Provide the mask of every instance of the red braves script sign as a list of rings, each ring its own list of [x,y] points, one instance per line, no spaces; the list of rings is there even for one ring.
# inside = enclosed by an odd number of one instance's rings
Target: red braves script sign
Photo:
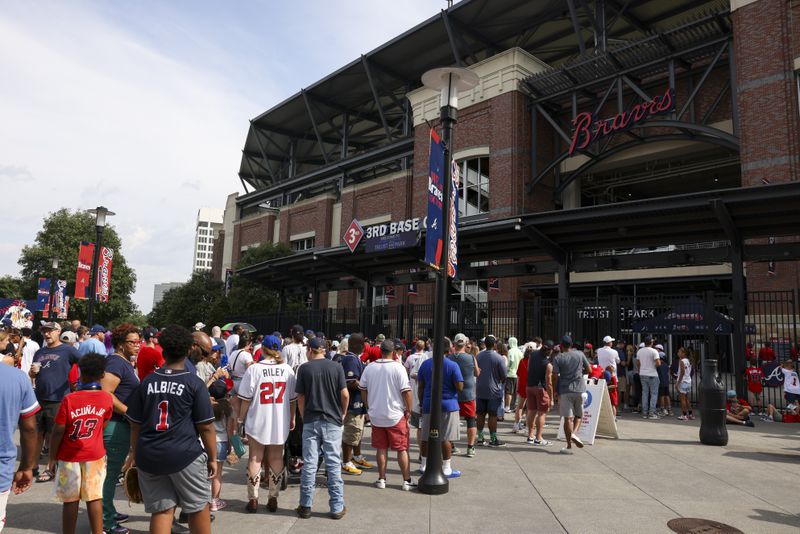
[[[621,112],[611,118],[598,120],[589,112],[578,113],[573,122],[573,132],[571,144],[568,154],[571,155],[578,150],[582,150],[604,137],[632,128],[653,116],[669,112],[674,109],[674,95],[669,87],[662,96],[656,96],[651,100],[636,105],[629,110]]]
[[[351,253],[354,252],[364,234],[364,230],[360,224],[355,218],[353,220],[347,229],[345,233],[344,240],[346,245],[350,249]]]

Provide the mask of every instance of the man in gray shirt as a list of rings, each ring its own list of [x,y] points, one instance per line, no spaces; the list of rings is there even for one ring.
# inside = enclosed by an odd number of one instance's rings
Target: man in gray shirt
[[[446,355],[448,358],[457,363],[461,371],[464,382],[463,389],[458,392],[458,399],[460,415],[466,420],[467,434],[467,457],[475,457],[475,442],[477,433],[475,392],[476,386],[476,379],[480,374],[480,369],[477,364],[475,357],[464,350],[468,339],[464,333],[458,333],[454,338],[454,353]]]
[[[564,429],[567,445],[559,451],[565,454],[573,454],[572,447],[573,442],[578,448],[583,448],[583,443],[576,434],[580,425],[583,413],[583,394],[586,390],[586,382],[582,375],[590,373],[590,364],[585,355],[581,352],[572,348],[573,341],[569,335],[564,335],[561,341],[561,352],[553,359],[553,375],[554,389],[557,393],[560,414],[564,419]]]
[[[504,389],[504,383],[507,376],[507,369],[505,361],[494,349],[497,341],[494,336],[489,335],[484,338],[486,349],[480,352],[476,358],[478,367],[481,371],[476,380],[476,407],[478,435],[477,440],[477,445],[486,445],[483,430],[487,412],[489,416],[490,446],[498,447],[506,445],[497,438],[497,413],[503,401]]]

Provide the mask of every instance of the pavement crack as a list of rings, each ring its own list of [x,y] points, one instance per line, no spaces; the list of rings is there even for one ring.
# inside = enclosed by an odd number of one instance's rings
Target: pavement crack
[[[568,533],[568,531],[565,526],[559,518],[555,513],[548,502],[543,496],[527,473],[516,458],[515,454],[511,453],[510,455],[522,473],[528,481],[531,486],[540,498],[550,512],[553,517],[558,523],[562,527],[563,532]]]

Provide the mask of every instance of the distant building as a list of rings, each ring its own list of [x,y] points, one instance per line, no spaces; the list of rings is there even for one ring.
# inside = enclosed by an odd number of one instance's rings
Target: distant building
[[[184,284],[180,282],[172,282],[168,283],[155,284],[154,289],[153,307],[155,307],[163,298],[166,292],[171,289],[178,288]]]
[[[224,209],[203,207],[198,210],[193,260],[193,271],[209,271],[212,267],[213,250],[215,236],[223,229]]]

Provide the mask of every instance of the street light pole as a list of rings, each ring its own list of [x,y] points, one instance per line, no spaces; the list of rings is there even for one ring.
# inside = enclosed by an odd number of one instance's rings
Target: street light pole
[[[443,372],[444,360],[444,339],[448,332],[449,323],[448,312],[448,268],[450,257],[450,224],[452,131],[457,120],[458,92],[473,88],[479,81],[477,75],[468,69],[458,68],[440,68],[427,71],[422,77],[422,82],[426,87],[440,91],[440,115],[442,126],[443,158],[442,211],[442,238],[443,244],[435,287],[433,350],[433,366],[430,409],[430,422],[427,445],[428,454],[425,472],[418,482],[418,488],[422,493],[436,495],[447,493],[449,489],[449,482],[442,469],[442,437],[441,433]]]
[[[100,251],[102,246],[102,240],[107,216],[116,215],[103,206],[100,206],[94,209],[86,210],[96,216],[96,240],[93,253],[88,300],[87,325],[94,325],[94,306],[96,299],[97,269],[98,269]]]
[[[49,302],[48,309],[48,318],[51,322],[55,317],[54,311],[54,307],[56,302],[55,296],[56,292],[57,276],[57,271],[59,264],[59,260],[56,256],[52,260],[52,266],[50,282]]]

